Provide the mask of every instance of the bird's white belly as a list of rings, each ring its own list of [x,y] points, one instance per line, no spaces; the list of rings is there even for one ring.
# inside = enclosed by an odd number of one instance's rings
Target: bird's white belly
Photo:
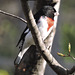
[[[41,17],[39,20],[38,24],[37,25],[40,32],[40,34],[43,40],[46,39],[46,38],[49,34],[51,31],[53,27],[54,26],[51,27],[49,31],[47,31],[48,25],[46,20],[44,20],[46,19]],[[35,45],[31,32],[30,32],[26,35],[25,39],[24,48],[26,48],[32,45]]]
[[[51,30],[47,31],[48,25],[46,20],[46,16],[45,18],[43,17],[42,17],[39,19],[38,26],[42,39],[44,40],[49,34]]]
[[[26,48],[30,46],[30,45],[34,45],[35,44],[31,33],[30,31],[26,36],[25,39],[24,48]]]

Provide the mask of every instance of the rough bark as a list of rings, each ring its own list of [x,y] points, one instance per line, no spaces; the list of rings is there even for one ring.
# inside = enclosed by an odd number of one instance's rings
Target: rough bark
[[[45,73],[43,72],[45,67],[43,65],[47,64],[46,63],[45,61],[39,52],[36,48],[36,46],[31,46],[25,54],[19,66],[16,66],[16,70],[15,75],[41,75],[39,74],[43,75]],[[44,62],[44,63],[43,64],[43,62]]]

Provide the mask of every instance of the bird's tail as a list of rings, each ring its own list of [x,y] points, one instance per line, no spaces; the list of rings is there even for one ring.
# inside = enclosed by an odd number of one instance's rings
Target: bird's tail
[[[20,51],[15,60],[14,63],[15,64],[17,65],[20,64],[21,61],[25,53],[28,49],[29,47],[25,48],[24,50]]]

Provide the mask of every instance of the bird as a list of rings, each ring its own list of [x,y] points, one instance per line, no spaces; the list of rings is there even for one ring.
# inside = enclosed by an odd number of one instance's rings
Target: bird
[[[45,5],[47,6],[43,6],[34,16],[34,18],[36,22],[38,28],[40,32],[40,34],[43,40],[44,41],[50,33],[53,28],[54,22],[54,18],[57,14],[57,12],[53,6]],[[16,56],[15,64],[20,64],[21,60],[22,60],[23,56],[28,49],[31,45],[35,45],[31,32],[28,27],[28,26],[24,29],[23,33],[22,33],[20,38],[16,46],[18,46],[19,46],[19,48],[20,50],[20,51],[17,57]],[[19,45],[21,42],[21,45],[20,46]],[[24,48],[24,49],[23,50],[23,48]]]

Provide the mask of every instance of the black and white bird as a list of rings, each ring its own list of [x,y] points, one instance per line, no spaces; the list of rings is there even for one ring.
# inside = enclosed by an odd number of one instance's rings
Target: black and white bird
[[[35,20],[41,35],[42,39],[45,40],[46,38],[50,33],[53,28],[54,22],[54,18],[57,14],[56,10],[51,6],[45,6],[41,8],[34,16]],[[20,51],[16,59],[15,63],[18,64],[20,63],[23,56],[27,50],[31,45],[35,45],[31,32],[28,27],[26,27],[21,36],[19,41],[17,45],[18,46],[20,42],[22,43],[20,47]],[[23,48],[25,49],[22,49]]]

